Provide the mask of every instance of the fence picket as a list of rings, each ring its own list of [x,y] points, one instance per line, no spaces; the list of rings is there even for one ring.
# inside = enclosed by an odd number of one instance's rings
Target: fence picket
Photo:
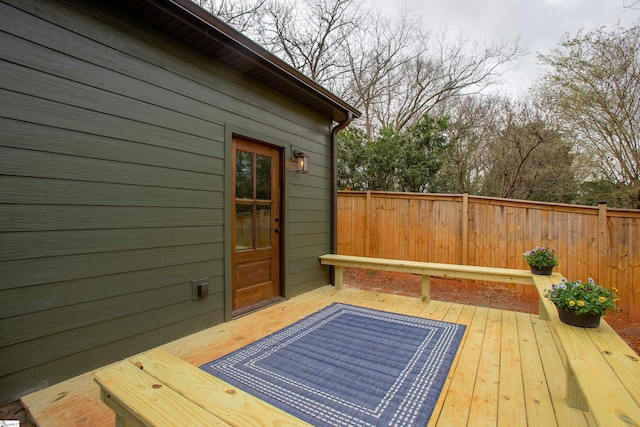
[[[620,304],[631,317],[640,318],[640,255],[640,211],[608,208],[604,203],[594,207],[471,196],[466,193],[454,195],[341,191],[338,195],[338,254],[363,256],[520,269],[528,268],[521,253],[537,245],[549,246],[556,249],[560,263],[557,270],[570,280],[586,280],[589,276],[606,287],[616,286],[620,291]],[[526,287],[516,286],[518,290],[529,291]]]

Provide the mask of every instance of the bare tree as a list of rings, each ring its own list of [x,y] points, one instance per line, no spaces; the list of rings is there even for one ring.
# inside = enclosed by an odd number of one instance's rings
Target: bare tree
[[[443,104],[442,108],[450,117],[447,135],[451,145],[448,155],[440,172],[440,192],[452,192],[459,193],[463,191],[468,191],[473,194],[482,194],[483,187],[488,167],[492,164],[489,155],[490,141],[496,140],[499,133],[502,100],[496,96],[486,96],[471,95],[462,97],[453,97]]]
[[[346,48],[350,35],[355,31],[359,31],[364,15],[360,0],[305,0],[297,2],[270,2],[263,19],[260,37],[262,44],[310,78],[332,90],[342,85],[342,77],[348,70]]]
[[[347,100],[363,111],[364,128],[370,139],[378,129],[391,127],[399,131],[418,123],[426,114],[439,115],[434,110],[439,104],[452,97],[481,91],[500,80],[501,73],[508,69],[524,51],[518,40],[490,45],[475,44],[464,38],[451,39],[445,30],[434,35],[424,31],[420,20],[406,8],[393,20],[364,7],[364,0],[302,0],[295,2],[279,0],[198,0],[229,22],[239,20],[246,33],[303,73]]]
[[[382,123],[390,123],[385,114],[389,112],[384,102],[387,98],[385,95],[400,87],[403,79],[402,69],[405,64],[415,59],[425,52],[420,43],[419,21],[410,17],[410,12],[405,9],[396,20],[377,14],[370,15],[366,23],[367,30],[353,33],[350,38],[346,48],[349,70],[348,86],[344,90],[344,97],[363,111],[364,128],[367,136],[372,138],[376,129],[380,127]]]
[[[348,49],[351,78],[348,94],[352,103],[363,111],[364,127],[368,136],[372,137],[376,129],[391,127],[400,130],[413,125],[423,118],[425,114],[440,115],[443,111],[437,107],[452,97],[480,92],[492,85],[498,83],[503,72],[510,68],[525,50],[518,40],[489,45],[473,44],[461,37],[452,40],[445,29],[436,34],[423,31],[423,22],[408,10],[403,10],[396,19],[373,15],[359,34],[350,36]]]
[[[403,77],[401,86],[385,94],[390,111],[394,112],[390,119],[398,129],[413,124],[426,113],[432,114],[434,108],[450,97],[477,93],[500,81],[501,72],[505,71],[525,51],[518,40],[490,45],[471,44],[467,39],[459,38],[452,42],[450,41],[445,31],[425,41],[422,54],[404,65],[400,71]]]
[[[576,194],[576,188],[574,168],[574,154],[572,145],[561,137],[556,120],[549,111],[536,104],[537,99],[515,101],[503,100],[499,126],[500,131],[496,138],[490,141],[487,159],[488,163],[483,194],[497,197],[557,202],[571,202]]]
[[[640,188],[640,23],[629,29],[617,28],[610,30],[602,28],[587,33],[579,32],[572,38],[566,37],[557,48],[547,55],[539,55],[540,60],[552,67],[543,80],[543,88],[550,104],[556,107],[557,114],[563,120],[565,132],[576,140],[582,150],[583,159],[591,159],[592,175],[596,178],[604,177],[615,186],[619,183],[629,187]]]
[[[201,7],[207,10],[217,17],[221,20],[232,26],[237,30],[244,33],[249,33],[254,37],[258,33],[254,31],[259,27],[260,18],[263,13],[267,0],[192,0]]]

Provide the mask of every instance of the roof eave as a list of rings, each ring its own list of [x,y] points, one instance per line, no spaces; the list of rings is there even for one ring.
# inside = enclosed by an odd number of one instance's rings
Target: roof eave
[[[250,76],[316,110],[324,114],[329,114],[332,120],[339,122],[345,121],[349,116],[349,112],[355,117],[360,117],[361,113],[339,97],[320,85],[236,30],[190,0],[146,0],[145,5],[151,5],[169,15],[172,19],[176,19],[214,41],[220,43],[238,55],[260,68],[261,72],[255,72]],[[232,65],[241,68],[237,63]],[[263,76],[265,71],[268,78]],[[142,2],[136,1],[138,5]]]

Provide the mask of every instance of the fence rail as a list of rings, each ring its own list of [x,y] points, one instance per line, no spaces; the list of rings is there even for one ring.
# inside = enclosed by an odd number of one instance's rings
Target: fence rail
[[[467,194],[447,195],[406,193],[362,192],[342,191],[338,193],[338,254],[505,268],[527,269],[522,253],[538,245],[555,248],[559,261],[558,271],[569,280],[593,278],[598,284],[619,289],[621,310],[636,318],[640,318],[640,211],[608,208],[604,203],[596,207],[557,204],[471,196]],[[525,285],[512,285],[521,292],[536,292]]]

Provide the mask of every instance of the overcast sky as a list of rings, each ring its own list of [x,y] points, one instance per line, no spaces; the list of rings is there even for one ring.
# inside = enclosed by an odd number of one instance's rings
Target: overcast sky
[[[515,39],[518,35],[528,48],[529,55],[522,60],[518,69],[510,72],[506,77],[505,90],[512,95],[517,95],[527,89],[539,75],[542,67],[537,64],[536,53],[547,53],[556,46],[565,33],[573,34],[581,28],[588,30],[604,26],[614,26],[619,22],[625,27],[629,27],[640,18],[640,0],[367,0],[394,16],[403,4],[421,16],[427,29],[436,30],[445,27],[452,34],[462,33],[473,39],[490,41]],[[624,9],[623,5],[634,7]]]

